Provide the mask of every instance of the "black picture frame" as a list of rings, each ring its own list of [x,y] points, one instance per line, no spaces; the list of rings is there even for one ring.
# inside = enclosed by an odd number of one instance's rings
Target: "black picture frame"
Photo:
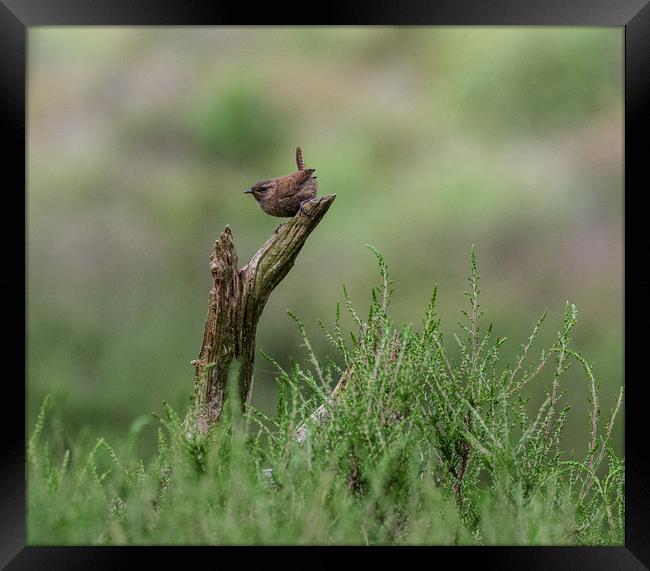
[[[648,189],[648,177],[643,174],[648,147],[643,119],[648,119],[650,11],[647,0],[461,0],[443,5],[439,0],[360,5],[311,5],[314,22],[309,19],[305,4],[293,7],[276,3],[229,5],[191,0],[110,0],[0,0],[0,119],[6,144],[1,163],[5,172],[1,293],[6,313],[13,313],[2,329],[2,349],[4,358],[2,460],[0,471],[0,565],[10,569],[111,569],[131,566],[136,558],[150,565],[158,552],[168,564],[194,565],[197,557],[208,558],[216,565],[242,564],[242,548],[88,547],[26,546],[25,434],[9,411],[25,409],[26,355],[26,227],[26,95],[27,27],[62,25],[174,25],[273,24],[436,25],[618,26],[625,29],[625,371],[626,375],[625,422],[626,492],[625,543],[623,547],[433,547],[401,552],[383,547],[383,563],[404,562],[404,555],[424,555],[437,565],[452,563],[455,567],[474,564],[500,569],[642,569],[650,567],[650,496],[647,485],[650,481],[643,396],[647,378],[632,373],[640,370],[645,348],[644,326],[650,316],[646,299],[650,284],[645,263],[648,241],[644,226],[647,215],[641,200]],[[337,560],[349,562],[351,554],[366,558],[368,551],[320,549],[330,564]],[[275,554],[287,561],[283,548],[257,547],[249,553],[265,557]],[[308,548],[301,549],[304,558],[313,558]],[[24,248],[19,247],[22,232]]]

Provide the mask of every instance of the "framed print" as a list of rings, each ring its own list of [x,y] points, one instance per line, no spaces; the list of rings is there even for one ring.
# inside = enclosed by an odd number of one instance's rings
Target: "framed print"
[[[301,11],[262,6],[250,23],[241,9],[197,3],[2,2],[3,118],[9,176],[3,288],[13,319],[4,330],[5,363],[18,363],[4,384],[24,430],[6,413],[0,560],[8,569],[116,567],[153,552],[184,562],[188,552],[236,564],[247,551],[286,558],[290,547],[318,548],[330,557],[366,556],[363,547],[384,549],[435,550],[433,557],[503,569],[644,569],[650,560],[642,362],[647,286],[643,225],[644,167],[650,9],[642,0],[620,2],[476,3],[325,8],[320,23],[304,18]]]

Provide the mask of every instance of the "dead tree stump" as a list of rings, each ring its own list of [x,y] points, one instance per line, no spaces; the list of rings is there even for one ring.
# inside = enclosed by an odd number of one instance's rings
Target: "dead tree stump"
[[[305,205],[306,214],[300,212],[280,227],[276,232],[258,251],[248,263],[240,269],[231,231],[228,225],[216,241],[210,259],[210,268],[213,282],[209,297],[209,306],[199,358],[191,362],[195,367],[195,402],[199,429],[204,433],[219,420],[223,407],[227,380],[233,362],[239,363],[239,395],[243,409],[250,401],[253,384],[256,328],[270,294],[291,269],[307,238],[320,222],[337,195],[328,195],[311,201]]]

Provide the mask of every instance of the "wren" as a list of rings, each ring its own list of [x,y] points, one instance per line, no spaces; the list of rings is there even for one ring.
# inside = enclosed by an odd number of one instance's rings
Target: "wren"
[[[307,212],[304,208],[305,203],[315,198],[318,190],[316,178],[313,174],[316,169],[305,169],[301,149],[297,146],[296,153],[297,172],[285,176],[258,181],[243,193],[251,193],[263,211],[270,215],[278,217],[294,217],[299,211],[308,216]]]

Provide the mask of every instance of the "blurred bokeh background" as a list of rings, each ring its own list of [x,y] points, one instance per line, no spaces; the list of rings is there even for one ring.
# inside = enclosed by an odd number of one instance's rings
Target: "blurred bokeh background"
[[[301,253],[293,270],[271,296],[258,330],[258,346],[286,366],[290,358],[305,360],[296,328],[285,312],[288,307],[302,318],[318,356],[335,356],[318,329],[317,318],[331,324],[345,282],[356,305],[365,311],[377,275],[375,259],[363,244],[372,244],[384,254],[394,281],[392,312],[396,321],[419,324],[435,282],[445,331],[458,333],[472,242],[477,245],[483,307],[498,336],[507,336],[504,359],[517,353],[542,311],[550,310],[541,339],[549,344],[560,326],[565,300],[577,304],[579,319],[574,338],[602,382],[602,411],[608,415],[623,380],[623,29],[614,28],[48,28],[29,29],[28,140],[28,421],[31,425],[45,393],[51,393],[64,416],[64,431],[109,437],[124,435],[134,423],[144,428],[144,454],[155,437],[155,425],[146,426],[146,413],[160,411],[163,399],[183,409],[194,383],[190,361],[199,354],[210,284],[208,258],[213,241],[227,223],[232,227],[242,266],[282,221],[264,215],[244,189],[256,180],[293,172],[295,145],[302,145],[307,166],[317,169],[321,193],[337,193],[337,200]],[[571,404],[568,445],[584,452],[587,430],[587,382],[574,365],[564,386]],[[276,391],[272,367],[258,354],[253,403],[267,413],[274,410]],[[621,417],[613,437],[620,451],[623,439]],[[542,398],[541,383],[532,388],[533,400]]]

